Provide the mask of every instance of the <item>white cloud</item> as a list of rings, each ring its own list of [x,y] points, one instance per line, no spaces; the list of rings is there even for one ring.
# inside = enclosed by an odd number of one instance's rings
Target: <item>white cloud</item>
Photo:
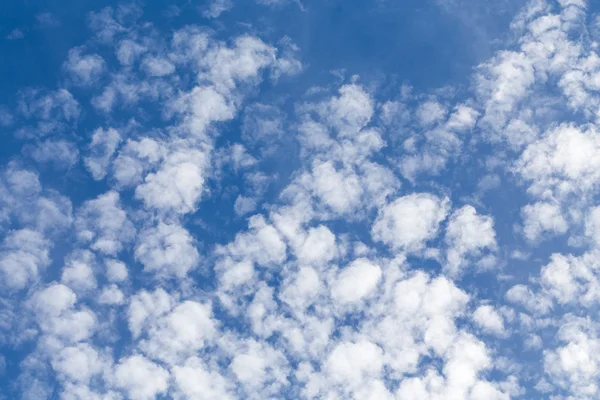
[[[160,77],[167,76],[175,72],[175,66],[167,59],[154,56],[146,56],[142,62],[142,67],[149,76],[156,77]]]
[[[243,260],[239,262],[234,262],[231,258],[227,257],[219,262],[215,265],[215,270],[221,273],[219,278],[221,289],[228,291],[237,286],[240,286],[253,281],[255,277],[255,271],[253,262],[249,260]]]
[[[65,89],[59,89],[55,91],[49,91],[38,89],[26,89],[19,92],[17,109],[20,115],[31,121],[36,119],[37,123],[34,127],[30,126],[24,127],[15,133],[18,137],[35,138],[53,133],[62,132],[79,119],[81,111],[80,105],[70,92]]]
[[[172,370],[173,377],[178,391],[174,398],[181,399],[185,399],[210,400],[214,399],[231,400],[236,398],[233,391],[233,387],[232,383],[217,372],[210,366],[205,365],[202,359],[195,357],[190,357],[183,366],[175,366]]]
[[[132,297],[128,310],[128,323],[129,329],[132,333],[134,338],[138,338],[143,329],[147,329],[148,326],[154,322],[157,318],[171,310],[174,300],[163,289],[159,288],[152,292],[142,291]]]
[[[116,54],[117,58],[122,65],[129,66],[133,64],[139,57],[142,54],[147,50],[145,46],[133,40],[127,39],[122,39],[118,44],[116,48]]]
[[[66,286],[61,284],[54,284],[36,293],[33,300],[33,304],[37,311],[42,315],[56,316],[74,306],[76,300],[76,296],[74,292]]]
[[[302,311],[311,304],[318,301],[319,292],[321,292],[324,286],[318,273],[315,269],[308,267],[302,267],[292,279],[284,284],[280,297],[282,301],[295,308]]]
[[[351,212],[360,205],[361,198],[363,190],[357,177],[352,171],[337,171],[331,162],[324,163],[314,163],[312,177],[315,193],[324,204],[331,208],[334,212],[342,214]]]
[[[460,131],[471,129],[474,127],[476,122],[479,115],[479,112],[472,108],[468,106],[461,104],[455,108],[454,112],[453,112],[448,120],[447,125],[449,129]]]
[[[212,0],[209,5],[207,9],[203,11],[203,15],[208,18],[216,18],[220,16],[223,12],[227,11],[233,7],[233,3],[232,0]]]
[[[165,152],[160,142],[150,138],[144,137],[136,141],[128,140],[120,150],[113,162],[112,167],[112,175],[119,187],[127,187],[135,185],[142,181],[144,173],[151,167],[155,165],[165,156]]]
[[[135,234],[135,228],[127,216],[126,211],[121,208],[119,194],[113,190],[100,196],[93,200],[89,200],[83,204],[77,215],[75,223],[78,239],[85,243],[90,243],[90,247],[94,250],[107,255],[115,255],[122,250],[124,245],[130,242],[133,238]]]
[[[585,235],[589,237],[596,245],[600,245],[600,207],[592,207],[588,212],[586,216],[585,223]]]
[[[229,366],[229,368],[235,377],[241,384],[244,389],[247,398],[252,399],[259,399],[274,395],[287,383],[287,369],[286,360],[283,354],[265,343],[256,342],[251,340],[242,345],[236,352]]]
[[[375,344],[368,341],[353,342],[343,342],[337,345],[329,355],[325,363],[325,368],[331,378],[338,383],[348,385],[356,385],[362,383],[367,377],[379,375],[383,367],[383,351]]]
[[[503,316],[492,306],[488,305],[482,305],[475,310],[472,318],[476,325],[486,332],[489,333],[500,336],[504,336],[506,333]]]
[[[250,218],[248,224],[249,232],[239,233],[233,242],[224,247],[217,250],[218,253],[228,254],[233,258],[237,260],[241,260],[245,259],[253,261],[261,265],[266,266],[281,263],[287,258],[287,247],[280,234],[273,226],[267,223],[263,216],[257,215]]]
[[[116,285],[113,284],[104,288],[100,294],[97,301],[101,304],[114,305],[119,305],[125,303],[125,296],[122,292]]]
[[[600,342],[590,320],[571,316],[567,316],[565,322],[560,328],[558,338],[564,345],[554,350],[548,350],[544,352],[544,370],[554,384],[566,390],[576,398],[595,398],[600,392],[597,382],[600,371],[600,360],[598,356],[600,348]]]
[[[450,202],[448,198],[441,199],[433,195],[425,193],[416,193],[399,198],[381,208],[377,218],[372,227],[371,234],[374,240],[381,241],[396,250],[402,250],[410,252],[418,251],[424,248],[427,241],[437,236],[440,223],[446,218],[450,207]]]
[[[252,212],[256,209],[257,205],[256,199],[239,195],[236,199],[234,206],[234,212],[239,216],[243,216]]]
[[[176,224],[170,224],[159,222],[157,226],[146,229],[140,232],[137,238],[137,243],[135,249],[135,256],[144,266],[144,272],[152,273],[160,277],[167,277],[171,276],[181,278],[185,277],[187,273],[198,265],[200,257],[194,243],[194,239],[186,229]]]
[[[158,365],[139,355],[134,355],[122,360],[115,368],[114,375],[114,385],[127,393],[127,397],[136,400],[148,400],[155,399],[158,395],[166,393],[169,386],[169,372]]]
[[[114,10],[110,7],[106,7],[99,12],[90,12],[87,21],[89,26],[95,33],[98,40],[105,43],[111,43],[116,35],[124,31],[126,29],[115,19]]]
[[[99,128],[94,131],[90,145],[90,155],[84,158],[85,164],[95,180],[101,180],[105,177],[114,153],[121,141],[121,137],[118,131],[112,128],[106,130],[102,128]]]
[[[523,233],[526,238],[531,241],[536,241],[545,235],[555,235],[564,234],[569,227],[568,223],[564,217],[558,204],[546,202],[535,202],[537,203],[527,205],[522,208],[522,213],[524,221]]]
[[[331,125],[337,129],[340,135],[344,136],[354,134],[366,126],[370,121],[374,111],[373,101],[370,96],[360,85],[344,85],[339,90],[339,97],[333,97],[327,105],[322,111],[323,115]]]
[[[50,242],[39,233],[29,229],[24,229],[11,232],[5,237],[0,248],[0,272],[2,273],[4,284],[10,289],[22,289],[34,282],[38,279],[40,271],[45,268],[50,264]]]
[[[496,237],[493,225],[493,220],[490,216],[478,215],[474,207],[466,205],[454,212],[450,217],[446,231],[445,240],[448,247],[447,252],[448,263],[447,268],[451,274],[457,274],[463,265],[467,256],[480,256],[483,249],[494,250],[496,247]]]
[[[202,194],[208,161],[205,152],[189,149],[182,149],[170,154],[157,172],[148,174],[143,183],[136,188],[136,197],[142,200],[147,208],[153,208],[165,212],[186,213],[194,211]]]
[[[341,270],[337,278],[330,284],[331,288],[332,296],[335,302],[342,305],[355,303],[361,300],[375,290],[382,274],[381,268],[365,259],[357,259]]]
[[[89,310],[84,308],[78,309],[75,308],[77,297],[73,291],[63,284],[54,283],[47,287],[33,294],[31,301],[31,305],[35,312],[38,325],[44,333],[67,344],[74,344],[90,338],[95,333],[97,322],[96,315]]]
[[[188,111],[187,122],[191,135],[198,137],[203,137],[209,124],[213,122],[226,121],[233,118],[235,110],[234,105],[226,96],[213,87],[197,87],[172,104],[173,109],[176,111],[184,110]]]
[[[536,296],[530,288],[522,284],[517,284],[509,289],[506,293],[505,296],[508,301],[521,305],[531,312],[542,314],[546,313],[552,308],[552,301],[544,296]]]
[[[116,282],[121,282],[127,279],[128,273],[127,266],[123,262],[116,260],[112,260],[110,259],[105,261],[106,269],[106,275],[109,281]]]
[[[451,348],[448,360],[443,369],[444,377],[439,375],[437,371],[431,369],[421,376],[406,379],[401,383],[397,393],[398,397],[404,399],[413,399],[426,398],[430,399],[459,398],[478,400],[488,399],[509,400],[509,396],[489,382],[477,379],[479,374],[490,367],[490,359],[483,344],[472,337],[466,335],[458,338]]]
[[[104,360],[102,355],[97,352],[93,347],[88,344],[83,343],[75,346],[66,347],[57,352],[52,361],[52,366],[57,373],[67,379],[74,382],[78,382],[86,384],[94,377],[102,373],[107,366],[107,360]]]
[[[235,87],[236,81],[252,81],[258,78],[259,71],[268,66],[275,61],[275,48],[268,45],[259,39],[251,36],[240,36],[234,40],[234,45],[230,48],[220,46],[210,50],[206,56],[201,62],[207,69],[205,74],[214,84],[218,91],[229,90]]]
[[[589,306],[600,301],[600,281],[595,267],[598,263],[599,255],[596,251],[592,251],[577,257],[571,255],[553,254],[550,258],[550,262],[541,268],[540,275],[540,282],[544,291],[561,304],[580,304],[585,306]]]
[[[337,254],[336,241],[335,235],[326,227],[322,225],[315,228],[311,228],[307,233],[306,238],[296,251],[297,257],[300,263],[312,265],[322,265],[327,263],[335,258]]]
[[[67,61],[63,64],[63,68],[76,85],[87,86],[96,83],[103,73],[105,68],[105,64],[103,58],[96,54],[83,54],[83,48],[79,47],[69,50]]]
[[[212,310],[210,304],[202,304],[192,301],[186,301],[175,307],[171,312],[158,318],[154,324],[149,327],[147,339],[141,341],[139,346],[146,355],[153,359],[157,359],[167,363],[175,364],[184,359],[197,353],[209,341],[215,336],[217,326],[212,317]]]
[[[600,178],[600,136],[593,126],[583,130],[571,124],[562,124],[548,132],[544,138],[529,145],[522,154],[515,168],[526,181],[530,183],[529,191],[534,194],[543,197],[553,196],[559,199],[573,193],[584,193],[594,187]]]
[[[443,105],[438,102],[434,101],[429,101],[421,105],[420,105],[416,112],[417,117],[420,123],[424,126],[429,126],[435,123],[440,121],[446,117],[447,113],[447,109]]]
[[[483,123],[489,125],[492,130],[501,132],[502,127],[506,124],[517,104],[525,98],[534,82],[535,78],[532,62],[525,54],[512,51],[502,51],[489,62],[481,66],[482,72],[478,77],[477,88],[485,103],[485,112],[482,118]]]
[[[82,292],[89,291],[96,288],[97,285],[93,267],[95,266],[96,262],[94,254],[88,251],[82,251],[70,255],[62,272],[61,278],[61,282],[78,292]]]
[[[79,151],[74,143],[63,140],[55,140],[49,139],[42,142],[31,150],[31,157],[39,163],[52,163],[58,167],[68,169],[74,166],[79,161]]]

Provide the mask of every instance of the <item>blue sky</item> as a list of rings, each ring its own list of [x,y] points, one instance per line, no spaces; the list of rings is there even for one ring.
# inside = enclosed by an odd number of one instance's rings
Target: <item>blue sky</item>
[[[600,327],[596,320],[600,298],[600,208],[597,201],[600,184],[600,16],[597,4],[583,0],[479,2],[474,0],[372,1],[249,0],[171,1],[11,2],[2,5],[0,20],[0,214],[0,399],[463,399],[594,399],[600,397]]]

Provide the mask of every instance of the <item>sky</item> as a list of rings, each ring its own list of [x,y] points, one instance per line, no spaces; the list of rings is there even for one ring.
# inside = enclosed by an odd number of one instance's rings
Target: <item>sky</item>
[[[582,0],[483,1],[473,0],[218,0],[94,1],[8,0],[0,8],[0,399],[137,400],[165,399],[490,400],[524,399],[575,400],[600,398],[600,46],[600,3]]]

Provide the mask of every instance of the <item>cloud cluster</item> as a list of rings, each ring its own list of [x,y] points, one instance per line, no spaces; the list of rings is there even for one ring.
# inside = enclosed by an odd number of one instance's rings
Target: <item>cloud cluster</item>
[[[89,13],[87,21],[93,37],[66,52],[58,89],[23,88],[0,121],[23,146],[0,171],[0,348],[13,349],[0,359],[0,385],[9,378],[8,397],[30,399],[240,399],[294,398],[311,399],[592,399],[600,396],[599,328],[595,316],[600,299],[600,209],[597,205],[600,157],[598,76],[600,71],[591,7],[582,0],[531,1],[510,24],[513,41],[476,67],[468,88],[446,87],[420,93],[406,84],[388,88],[339,73],[336,83],[304,86],[302,51],[287,37],[273,44],[253,28],[232,33],[190,25],[164,31],[145,19],[139,6],[125,5]],[[240,4],[217,0],[198,11],[212,23]],[[283,6],[284,1],[257,1],[263,5]]]

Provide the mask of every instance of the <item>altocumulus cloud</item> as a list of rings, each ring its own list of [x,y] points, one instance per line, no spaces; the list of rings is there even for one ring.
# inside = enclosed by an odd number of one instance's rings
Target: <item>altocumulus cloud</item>
[[[600,395],[600,205],[600,8],[583,0],[535,0],[501,11],[491,6],[485,14],[467,1],[430,3],[418,14],[431,28],[389,23],[389,16],[417,15],[412,6],[377,2],[323,4],[314,1],[258,0],[254,1],[214,0],[192,5],[113,2],[102,9],[77,9],[79,26],[62,10],[14,8],[15,15],[32,14],[12,27],[0,16],[6,64],[0,67],[15,82],[3,81],[0,111],[0,399],[335,399],[420,400],[597,399]],[[480,52],[464,39],[456,14],[446,12],[458,5],[487,23],[504,21],[492,48]],[[443,72],[435,64],[469,65],[458,73]],[[65,47],[62,33],[82,30]],[[53,24],[37,24],[35,15],[51,16]],[[369,35],[356,34],[355,21],[360,20]],[[51,45],[36,50],[42,34]],[[420,57],[426,47],[437,61]],[[406,60],[421,66],[418,71],[405,66]]]

